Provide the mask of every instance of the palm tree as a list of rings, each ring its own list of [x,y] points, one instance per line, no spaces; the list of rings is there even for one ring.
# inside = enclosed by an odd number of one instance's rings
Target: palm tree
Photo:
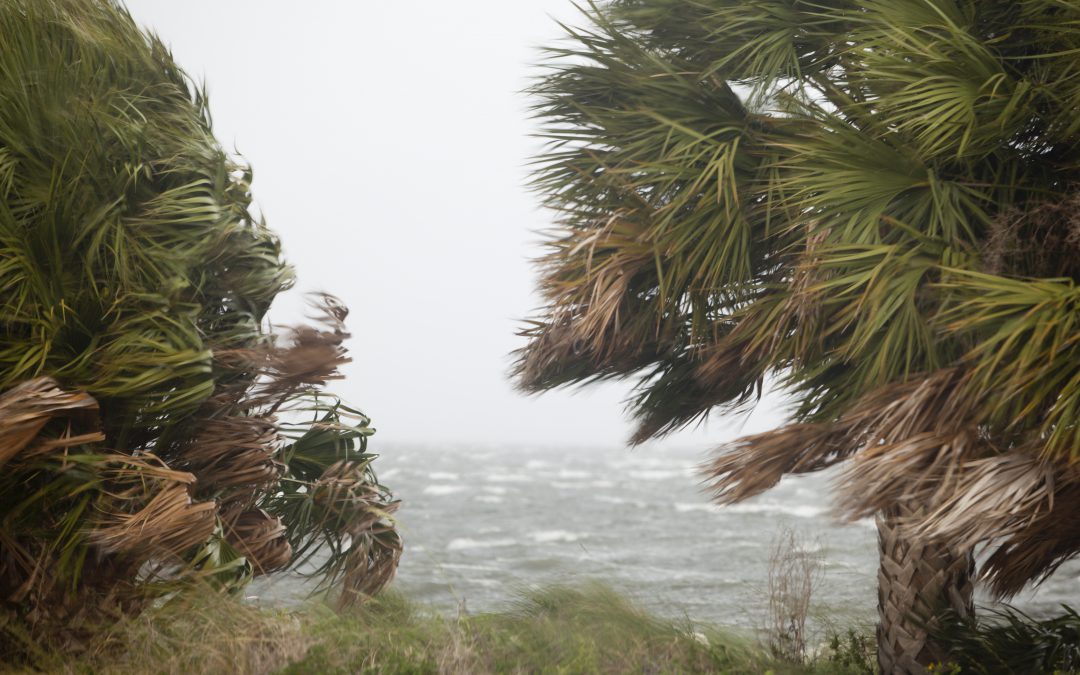
[[[329,296],[318,298],[314,325],[272,333],[265,317],[273,298],[293,283],[276,238],[250,211],[251,170],[225,153],[212,134],[205,93],[191,84],[159,40],[140,31],[122,6],[107,0],[3,0],[0,11],[0,385],[0,602],[32,621],[61,620],[86,611],[132,610],[149,598],[197,578],[234,588],[253,576],[301,565],[328,583],[344,582],[344,601],[376,592],[392,578],[402,546],[389,518],[398,504],[376,479],[366,441],[373,431],[367,418],[323,391],[345,361],[345,307]]]
[[[536,161],[536,188],[561,219],[540,265],[543,314],[527,326],[515,373],[529,392],[619,377],[637,380],[629,407],[639,424],[634,444],[682,427],[711,414],[751,408],[771,380],[795,401],[787,426],[725,445],[705,469],[717,501],[726,504],[760,494],[784,476],[846,465],[837,484],[837,510],[848,518],[877,516],[881,543],[879,657],[884,672],[915,672],[943,654],[926,633],[944,608],[970,614],[974,547],[988,547],[982,575],[999,596],[1011,595],[1080,551],[1080,528],[1070,514],[1080,495],[1074,459],[1080,452],[1080,215],[1080,67],[1080,3],[1073,0],[754,0],[614,0],[587,10],[592,26],[568,30],[570,40],[550,49],[549,68],[532,89],[548,145]]]

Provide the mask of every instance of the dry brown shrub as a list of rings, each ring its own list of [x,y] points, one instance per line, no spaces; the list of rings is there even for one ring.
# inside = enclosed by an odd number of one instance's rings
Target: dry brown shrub
[[[781,530],[770,555],[767,582],[768,604],[768,614],[766,630],[766,646],[773,656],[784,660],[801,663],[805,660],[807,652],[807,621],[814,591],[820,583],[823,575],[823,566],[820,554],[792,529],[786,527]]]

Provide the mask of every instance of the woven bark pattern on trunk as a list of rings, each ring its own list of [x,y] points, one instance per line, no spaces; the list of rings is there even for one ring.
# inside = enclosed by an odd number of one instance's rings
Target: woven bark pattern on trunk
[[[942,611],[950,609],[965,617],[973,614],[973,592],[974,558],[970,551],[958,551],[942,544],[910,539],[902,535],[900,519],[920,516],[922,508],[908,503],[895,506],[877,519],[879,538],[880,564],[878,579],[879,599],[878,652],[879,664],[884,675],[925,673],[928,664],[945,660],[947,655],[929,639],[927,629]]]

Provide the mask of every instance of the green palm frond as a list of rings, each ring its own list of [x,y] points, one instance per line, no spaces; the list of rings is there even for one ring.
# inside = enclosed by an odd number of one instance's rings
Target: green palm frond
[[[976,620],[971,618],[949,617],[937,630],[944,642],[951,646],[950,661],[967,672],[985,674],[994,673],[1070,672],[1080,668],[1080,614],[1073,608],[1063,604],[1061,615],[1039,620],[1011,607],[988,609],[992,617],[988,620]]]

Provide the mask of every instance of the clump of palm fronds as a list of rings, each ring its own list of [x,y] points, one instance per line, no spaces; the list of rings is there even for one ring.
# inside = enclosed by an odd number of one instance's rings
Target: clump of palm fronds
[[[323,391],[346,361],[346,309],[330,295],[316,298],[313,324],[273,333],[265,316],[273,299],[293,283],[276,237],[251,211],[251,169],[225,153],[213,134],[205,96],[176,65],[161,41],[142,32],[123,8],[111,0],[9,0],[0,5],[0,304],[0,604],[35,620],[138,607],[142,599],[193,578],[234,586],[255,575],[296,566],[320,552],[318,572],[328,584],[345,581],[350,600],[376,591],[391,579],[402,547],[389,519],[398,504],[374,476],[367,447],[371,421]],[[350,486],[325,500],[325,484],[339,477]]]
[[[845,465],[836,486],[838,513],[848,518],[882,515],[879,656],[884,671],[919,670],[939,656],[915,615],[971,610],[973,550],[987,548],[982,571],[995,593],[1008,597],[1080,553],[1080,531],[1071,515],[1080,504],[1080,340],[1080,249],[1076,210],[1080,173],[1080,87],[1075,58],[1080,49],[1080,0],[905,0],[590,0],[584,28],[567,28],[568,40],[549,50],[549,66],[532,89],[547,145],[537,158],[535,187],[559,218],[539,267],[543,309],[526,327],[514,374],[528,392],[619,377],[637,382],[628,406],[638,423],[633,444],[679,429],[716,412],[746,411],[773,382],[792,404],[787,426],[720,446],[702,470],[717,502],[730,503],[767,490],[784,476]]]
[[[950,649],[950,661],[956,663],[964,673],[981,673],[989,675],[1072,672],[1080,671],[1080,614],[1068,606],[1063,606],[1064,614],[1052,618],[1038,620],[1014,608],[990,609],[982,620],[948,618],[939,626],[940,641]]]
[[[1080,532],[1070,515],[1080,503],[1080,342],[1076,338],[1080,313],[1080,228],[1076,214],[1080,172],[1080,81],[1075,72],[1080,39],[1080,1],[874,0],[864,2],[615,0],[589,4],[585,28],[568,28],[568,41],[549,50],[550,66],[532,89],[547,146],[536,161],[536,188],[560,218],[539,268],[545,307],[527,326],[515,373],[527,391],[614,378],[638,382],[628,407],[640,424],[632,442],[642,442],[721,412],[745,410],[757,401],[767,380],[777,383],[793,403],[791,425],[724,445],[704,469],[719,502],[738,501],[770,487],[785,475],[848,464],[838,486],[841,514],[861,518],[903,500],[920,506],[909,535],[954,543],[961,554],[977,544],[991,547],[985,569],[997,593],[1010,595],[1080,552]]]

